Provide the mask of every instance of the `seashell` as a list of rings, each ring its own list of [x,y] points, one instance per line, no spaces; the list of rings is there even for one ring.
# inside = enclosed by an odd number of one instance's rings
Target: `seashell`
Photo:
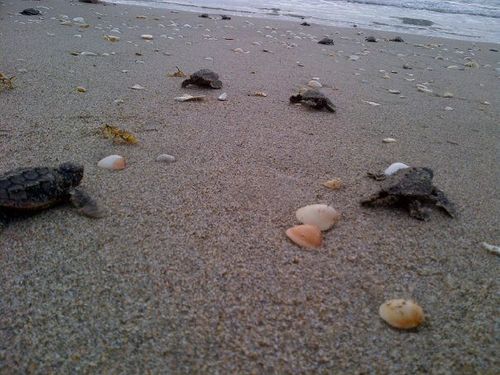
[[[398,299],[395,299],[384,302],[379,308],[379,316],[390,325],[396,328],[405,329],[410,329],[419,326],[424,320],[424,314],[422,308],[417,304],[410,300]]]
[[[447,111],[451,111],[455,108],[448,106],[446,106],[444,109]]]
[[[451,65],[446,67],[448,68],[446,69],[458,69],[458,66],[456,65]]]
[[[224,94],[221,94],[218,98],[219,101],[226,101],[227,99],[227,93],[222,93]]]
[[[442,97],[445,98],[451,98],[455,95],[454,94],[450,92],[446,92],[442,94]]]
[[[356,55],[352,55],[347,58],[351,61],[357,61],[359,58],[360,57]]]
[[[87,90],[87,89],[81,86],[78,86],[76,89],[77,91],[81,93],[85,93]]]
[[[486,105],[490,105],[490,102],[486,101],[482,101],[481,104]]]
[[[105,35],[103,38],[108,41],[113,42],[118,42],[120,39],[120,37],[112,35]]]
[[[330,229],[334,225],[340,220],[341,216],[340,212],[332,207],[325,204],[312,204],[298,209],[296,212],[296,216],[297,220],[303,224],[308,224],[313,225],[317,227],[323,231]]]
[[[393,143],[397,142],[397,140],[393,138],[385,138],[381,141],[384,143]]]
[[[141,37],[142,39],[147,40],[152,40],[153,38],[154,37],[150,34],[142,34]]]
[[[204,100],[205,96],[203,95],[197,96],[193,96],[188,94],[184,94],[184,95],[180,97],[176,97],[175,100],[180,102],[193,101],[200,101]]]
[[[392,175],[401,169],[409,168],[409,166],[405,164],[400,162],[397,162],[392,164],[384,171],[384,175],[388,176]]]
[[[142,86],[138,84],[134,84],[134,85],[130,87],[131,89],[138,90],[142,90],[146,89]]]
[[[324,186],[330,188],[328,189],[336,190],[340,189],[343,185],[343,183],[341,179],[339,178],[334,178],[334,179],[327,181],[323,183]]]
[[[494,254],[499,255],[500,255],[500,246],[497,246],[489,244],[485,242],[482,242],[481,244],[484,249]]]
[[[241,48],[236,48],[232,50],[234,51],[232,52],[240,53],[244,53],[245,51]]]
[[[361,100],[364,102],[372,106],[380,106],[380,104],[372,101]]]
[[[85,21],[83,17],[76,17],[72,19],[74,20],[72,21],[79,23],[83,23],[81,24],[85,23]]]
[[[313,225],[306,225],[298,225],[288,229],[286,232],[286,234],[293,242],[302,247],[309,248],[319,248],[322,244],[322,236],[321,232],[319,228]]]
[[[417,84],[417,90],[421,92],[432,93],[433,91],[433,90],[428,88],[424,85],[420,84]]]
[[[389,89],[388,92],[392,94],[399,94],[401,93],[400,90],[393,89]]]
[[[157,162],[171,163],[176,161],[176,159],[174,156],[166,154],[160,154],[156,159]]]
[[[257,91],[252,94],[253,96],[262,97],[267,97],[267,93],[261,91]]]
[[[310,80],[307,85],[310,87],[317,88],[321,88],[322,86],[322,84],[316,80]]]
[[[104,158],[98,162],[97,166],[102,168],[114,170],[120,170],[125,168],[125,160],[122,156],[116,155],[111,155]]]

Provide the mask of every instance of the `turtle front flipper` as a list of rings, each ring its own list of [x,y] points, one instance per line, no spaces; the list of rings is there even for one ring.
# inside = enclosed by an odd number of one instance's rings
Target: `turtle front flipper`
[[[72,189],[70,192],[70,202],[76,207],[78,212],[83,215],[88,217],[95,218],[99,218],[103,216],[103,213],[94,200],[85,192],[79,189]]]
[[[294,95],[290,96],[289,101],[290,99],[290,103],[294,104],[299,103],[302,101],[302,95],[300,94],[296,94],[298,95]]]
[[[182,88],[184,88],[191,84],[193,84],[193,82],[191,78],[187,78],[189,79],[184,80],[181,85]]]
[[[327,100],[325,106],[325,108],[329,111],[333,113],[336,112],[336,106],[329,100]]]
[[[392,197],[387,194],[387,192],[381,191],[378,192],[370,196],[365,198],[360,201],[361,205],[366,206],[373,206],[390,205],[396,203],[396,200]]]
[[[426,221],[430,219],[430,210],[424,207],[420,201],[418,200],[414,200],[409,202],[408,206],[409,214],[410,216],[419,220]]]
[[[433,203],[438,207],[442,208],[450,217],[454,218],[457,216],[457,212],[455,207],[453,203],[449,201],[444,192],[440,190],[435,187],[433,187],[432,194],[431,192],[430,198]]]
[[[210,87],[214,89],[221,89],[222,87],[222,82],[219,80],[215,80],[210,82]]]

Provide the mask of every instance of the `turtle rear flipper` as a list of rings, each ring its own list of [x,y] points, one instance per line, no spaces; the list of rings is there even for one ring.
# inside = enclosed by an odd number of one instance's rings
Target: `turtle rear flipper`
[[[408,208],[410,217],[417,218],[415,219],[426,221],[430,219],[430,210],[427,208],[423,207],[422,203],[418,200],[414,200],[410,202],[409,201]]]
[[[73,206],[77,208],[78,213],[88,217],[95,218],[99,218],[103,216],[103,213],[96,203],[88,194],[83,191],[79,189],[74,189],[70,191],[70,201],[73,205]]]
[[[210,82],[210,87],[214,89],[221,89],[222,87],[222,82],[219,80],[215,80]]]
[[[440,190],[434,187],[431,196],[431,200],[434,202],[436,206],[442,208],[450,217],[455,218],[457,215],[456,209],[453,203],[449,201],[445,194]]]
[[[388,195],[386,191],[380,191],[370,196],[365,198],[360,201],[361,205],[366,206],[384,206],[396,204],[399,201],[396,197]]]
[[[329,100],[328,99],[325,105],[325,107],[328,111],[332,112],[336,112],[336,106]]]

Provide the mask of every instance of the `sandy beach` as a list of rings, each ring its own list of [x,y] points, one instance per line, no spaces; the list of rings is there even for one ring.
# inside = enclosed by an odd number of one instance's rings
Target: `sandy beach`
[[[55,166],[70,159],[86,166],[82,187],[98,201],[107,215],[98,221],[80,216],[67,204],[12,223],[0,233],[0,373],[164,374],[369,374],[498,374],[498,257],[482,248],[482,242],[500,246],[499,141],[500,45],[344,28],[253,18],[198,18],[198,14],[120,5],[87,4],[60,0],[1,1],[0,6],[0,72],[15,77],[14,88],[0,90],[0,171],[35,165]],[[414,220],[402,209],[361,207],[360,200],[378,190],[380,183],[367,177],[367,172],[378,172],[395,162],[432,168],[435,184],[454,202],[460,215],[453,220],[434,208],[429,221]],[[295,210],[312,203],[327,203],[342,212],[342,220],[324,235],[324,243],[319,250],[302,249],[287,238],[284,230],[296,224]],[[427,320],[417,329],[405,331],[393,329],[379,317],[378,307],[392,297],[413,299],[423,308]],[[323,86],[320,90],[334,102],[338,112],[314,111],[288,101],[315,76]],[[223,89],[181,88],[182,78],[168,77],[179,68],[188,74],[205,67],[219,73]],[[116,144],[99,133],[106,123],[131,132],[140,140],[136,145]],[[110,154],[123,155],[128,165],[123,171],[110,171],[96,167],[99,160]],[[177,102],[174,98],[186,94],[207,96],[202,102]],[[342,178],[343,188],[333,191],[321,185],[329,179]],[[177,160],[169,164],[155,161],[159,154],[172,154]],[[31,6],[41,11],[41,16],[25,16],[18,13]],[[317,44],[325,35],[334,39],[335,45]],[[106,34],[120,37],[118,42],[105,41]],[[216,100],[225,91],[228,101]],[[398,35],[404,43],[388,41]],[[378,43],[364,41],[372,34]],[[251,94],[265,91],[266,98]]]

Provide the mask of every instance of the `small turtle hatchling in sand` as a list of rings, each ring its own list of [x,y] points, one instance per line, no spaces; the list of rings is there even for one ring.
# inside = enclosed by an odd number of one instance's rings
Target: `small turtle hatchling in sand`
[[[410,216],[420,220],[429,220],[429,209],[422,205],[426,203],[431,203],[441,208],[451,217],[456,217],[456,212],[453,204],[447,198],[444,193],[432,184],[433,172],[430,168],[420,167],[411,167],[402,169],[391,175],[386,177],[382,183],[381,190],[375,194],[362,200],[361,204],[365,206],[390,205],[402,205],[408,208]]]
[[[94,200],[83,191],[76,188],[80,183],[83,177],[84,168],[80,165],[68,162],[62,164],[57,168],[41,167],[21,168],[10,171],[0,175],[0,229],[7,224],[10,216],[25,215],[51,207],[61,203],[70,202],[77,208],[80,214],[90,217],[97,218],[103,215]]]
[[[216,89],[222,89],[222,83],[219,79],[218,74],[208,69],[201,69],[192,74],[190,77],[182,82],[182,87],[184,88],[191,84],[194,85]]]
[[[319,91],[314,89],[309,89],[305,91],[296,95],[292,95],[290,98],[290,102],[295,104],[296,103],[301,103],[312,108],[320,110],[324,108],[331,112],[335,112],[336,108],[329,98]]]

